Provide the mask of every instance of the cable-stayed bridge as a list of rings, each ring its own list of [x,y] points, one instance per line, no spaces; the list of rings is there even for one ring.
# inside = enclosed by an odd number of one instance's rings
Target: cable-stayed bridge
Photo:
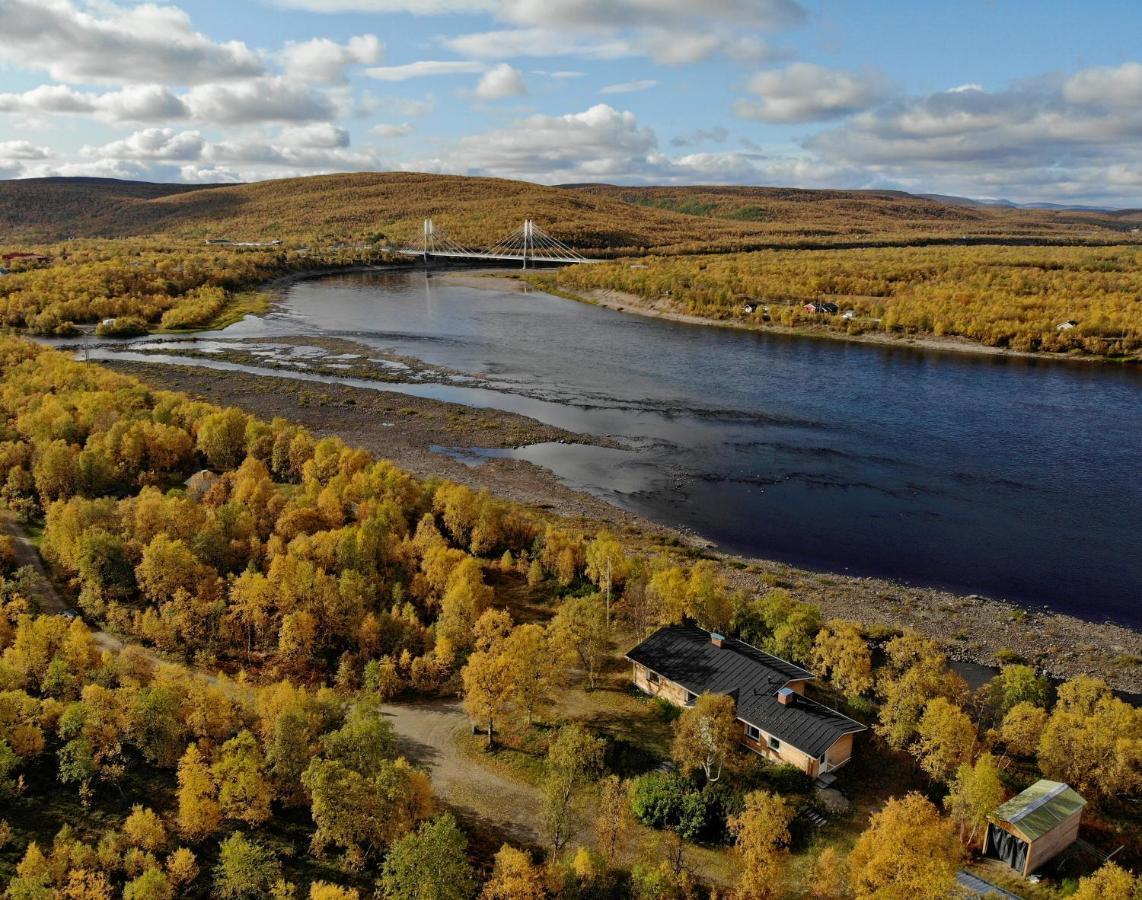
[[[474,249],[466,247],[453,240],[430,219],[424,219],[422,237],[419,246],[411,245],[399,248],[398,252],[406,255],[423,257],[426,266],[434,258],[506,261],[521,263],[525,270],[529,265],[548,264],[577,264],[599,262],[585,257],[577,251],[543,231],[530,219],[524,221],[522,225],[497,243],[486,249]]]

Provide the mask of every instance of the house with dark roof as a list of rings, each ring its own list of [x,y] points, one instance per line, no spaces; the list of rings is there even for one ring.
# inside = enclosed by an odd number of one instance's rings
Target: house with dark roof
[[[816,677],[812,672],[738,640],[691,626],[665,626],[654,633],[625,656],[633,665],[632,681],[641,691],[683,707],[692,705],[702,693],[724,694],[735,698],[736,716],[742,727],[741,744],[773,762],[792,764],[814,778],[843,766],[851,757],[854,735],[867,729],[862,724],[805,696],[805,685]]]

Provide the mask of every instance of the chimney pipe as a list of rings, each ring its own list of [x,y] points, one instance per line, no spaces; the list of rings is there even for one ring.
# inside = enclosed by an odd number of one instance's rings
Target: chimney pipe
[[[784,706],[791,706],[795,701],[796,693],[791,689],[787,687],[783,687],[777,691],[777,699],[780,704]]]
[[[710,637],[711,643],[716,647],[723,647],[725,639],[722,634],[715,632],[711,632]]]

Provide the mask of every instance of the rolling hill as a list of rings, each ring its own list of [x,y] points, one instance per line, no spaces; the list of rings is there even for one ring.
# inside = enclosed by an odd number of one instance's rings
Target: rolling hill
[[[807,246],[838,247],[972,242],[1114,243],[1139,239],[1132,231],[1142,220],[1139,211],[1109,213],[969,206],[902,193],[743,187],[621,187],[609,185],[546,186],[500,179],[406,173],[365,173],[308,177],[237,185],[171,185],[84,178],[31,179],[0,182],[0,243],[51,242],[74,238],[158,237],[168,239],[282,240],[289,242],[358,242],[370,238],[398,244],[416,237],[423,217],[431,217],[457,241],[474,245],[492,244],[528,216],[562,239],[583,249],[606,253],[724,251]]]

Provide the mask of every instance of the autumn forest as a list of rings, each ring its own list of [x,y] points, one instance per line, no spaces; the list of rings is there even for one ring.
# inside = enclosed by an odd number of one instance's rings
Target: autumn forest
[[[954,664],[944,635],[832,614],[777,574],[746,590],[726,558],[662,532],[615,526],[404,468],[340,435],[154,385],[41,342],[46,337],[106,338],[220,327],[267,308],[274,280],[377,264],[404,265],[392,249],[453,192],[452,229],[465,240],[511,228],[523,204],[553,233],[610,261],[532,274],[532,283],[559,293],[733,325],[903,339],[959,339],[1006,350],[1136,361],[1142,351],[1142,255],[1128,222],[1090,214],[953,206],[906,195],[737,189],[544,188],[519,183],[393,175],[344,176],[196,190],[68,180],[0,184],[0,217],[9,231],[0,296],[0,574],[0,888],[4,897],[151,900],[176,897],[449,900],[949,897],[963,869],[1017,891],[1029,884],[981,852],[989,812],[1042,777],[1068,783],[1086,799],[1082,844],[1025,896],[1093,900],[1142,896],[1142,709],[1093,674],[1054,681],[1013,652],[989,679],[970,685]],[[824,792],[801,769],[743,750],[731,697],[704,693],[682,708],[637,691],[625,653],[658,628],[685,623],[734,637],[817,674],[808,695],[864,725],[838,791]],[[449,714],[445,737],[407,724]],[[65,228],[49,207],[76,211]],[[344,202],[309,203],[316,191]]]

